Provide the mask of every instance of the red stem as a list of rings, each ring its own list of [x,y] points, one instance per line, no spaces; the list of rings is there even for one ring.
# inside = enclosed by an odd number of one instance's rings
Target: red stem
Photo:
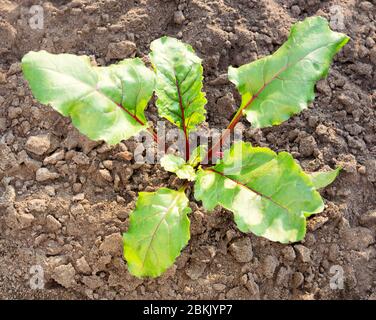
[[[182,117],[182,122],[183,130],[185,138],[185,158],[187,162],[189,160],[190,152],[189,138],[185,122],[185,112],[182,100],[178,79],[176,77],[176,84],[179,100],[179,104]]]
[[[268,85],[290,66],[290,64],[287,64],[282,68],[267,82],[265,82],[265,80],[263,85],[252,97],[244,106],[240,108],[233,118],[230,123],[222,134],[220,138],[214,145],[212,148],[210,148],[205,158],[205,162],[211,159],[213,154],[213,153],[217,151],[218,147],[222,146],[223,142],[231,132],[239,121],[243,115],[243,111],[250,106],[255,99],[259,96],[266,87]],[[301,61],[302,59],[298,60]]]
[[[130,112],[120,104],[116,103],[118,107],[119,107],[123,110],[129,115],[137,122],[143,126],[146,124],[134,114],[133,114]],[[158,136],[156,132],[151,128],[149,128],[151,127],[147,128],[147,132],[152,136],[156,144],[158,144]]]
[[[205,162],[212,159],[213,153],[215,153],[222,145],[224,141],[229,135],[233,130],[237,123],[239,122],[243,115],[243,111],[256,99],[259,93],[257,93],[241,108],[238,111],[233,118],[230,123],[217,141],[209,150],[205,158]]]

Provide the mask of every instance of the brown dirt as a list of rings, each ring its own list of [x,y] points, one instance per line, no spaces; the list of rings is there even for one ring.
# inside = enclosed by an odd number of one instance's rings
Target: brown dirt
[[[0,181],[0,298],[179,299],[255,298],[266,299],[376,299],[376,252],[375,248],[376,214],[376,121],[375,117],[376,85],[376,2],[359,1],[241,0],[138,0],[10,1],[0,0]],[[311,171],[342,164],[344,169],[337,181],[323,192],[327,207],[324,213],[310,219],[306,239],[300,244],[285,246],[239,232],[234,224],[230,213],[219,209],[210,215],[192,201],[192,238],[175,265],[162,278],[144,281],[131,277],[121,256],[121,233],[127,229],[128,215],[132,209],[138,192],[176,184],[172,176],[151,165],[135,166],[134,161],[119,160],[117,154],[121,151],[133,152],[135,143],[130,140],[111,148],[99,143],[92,143],[76,133],[68,120],[33,99],[20,71],[19,59],[30,50],[44,49],[56,53],[67,52],[95,56],[98,64],[107,64],[133,53],[134,47],[126,42],[117,52],[111,44],[127,40],[137,46],[136,56],[147,56],[150,41],[165,34],[175,36],[193,45],[204,61],[209,126],[223,128],[228,122],[239,99],[233,86],[223,79],[229,65],[236,66],[274,52],[285,39],[292,23],[307,16],[320,15],[330,18],[332,5],[339,5],[344,15],[345,31],[352,39],[336,58],[328,78],[317,85],[317,98],[309,109],[280,126],[261,130],[254,130],[245,122],[247,140],[255,144],[292,152],[306,170]],[[44,29],[32,30],[28,24],[30,5],[44,3]],[[44,268],[45,290],[30,290],[30,267],[40,264]],[[330,289],[331,267],[340,265],[344,271],[344,289]],[[38,168],[47,168],[52,175],[44,182],[36,180]],[[173,20],[176,10],[183,10],[184,20],[178,16]],[[155,121],[155,107],[151,106],[149,115]],[[55,159],[45,159],[58,150]]]

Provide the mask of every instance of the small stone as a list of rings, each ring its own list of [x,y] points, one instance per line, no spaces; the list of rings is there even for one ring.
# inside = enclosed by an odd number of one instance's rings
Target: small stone
[[[271,255],[267,255],[262,261],[262,268],[264,276],[269,279],[273,277],[275,271],[277,266],[278,266],[278,262],[277,258]]]
[[[48,215],[46,218],[46,225],[47,229],[51,232],[55,232],[59,230],[62,226],[60,222],[53,216],[52,215]]]
[[[83,193],[79,193],[72,197],[72,201],[76,202],[81,201],[83,201],[85,198],[85,194]]]
[[[357,161],[355,157],[351,154],[347,154],[345,155],[336,161],[336,165],[342,167],[343,169],[343,171],[350,173],[356,173],[357,171]]]
[[[111,151],[112,147],[106,143],[103,144],[98,148],[95,150],[100,154],[101,154]]]
[[[47,201],[43,199],[33,199],[28,202],[28,209],[32,212],[41,213],[46,211],[47,209]]]
[[[10,107],[8,110],[8,118],[12,119],[16,119],[18,117],[22,114],[22,109],[19,107]]]
[[[304,281],[304,277],[302,273],[300,272],[295,272],[292,276],[291,283],[293,288],[297,288],[301,286],[302,285]]]
[[[84,278],[83,276],[82,282],[88,287],[93,290],[97,289],[103,286],[104,284],[102,280],[99,277],[95,276],[85,276]]]
[[[72,187],[72,188],[75,193],[79,193],[80,192],[82,188],[82,184],[80,183],[74,183]]]
[[[369,54],[371,62],[376,65],[376,47],[372,49],[371,49]]]
[[[329,248],[328,255],[328,260],[332,262],[335,262],[337,260],[340,253],[340,249],[338,245],[339,244],[331,244]]]
[[[18,73],[20,73],[22,70],[21,62],[17,62],[13,63],[10,67],[8,71],[8,76],[11,75]]]
[[[122,160],[129,161],[133,158],[133,154],[131,152],[127,151],[122,151],[124,152],[120,152],[115,155],[115,158],[119,160]]]
[[[228,78],[227,73],[226,73],[219,75],[216,79],[209,81],[209,84],[213,86],[221,85],[225,85],[229,83],[229,82]]]
[[[105,255],[103,256],[102,256],[96,261],[95,268],[94,272],[105,271],[107,269],[107,265],[111,262],[112,258],[111,255]]]
[[[114,181],[113,180],[113,179],[110,172],[106,169],[101,169],[103,170],[99,170],[99,172],[102,178],[107,181],[110,182]]]
[[[216,104],[216,111],[217,109],[218,113],[222,113],[225,116],[229,116],[229,117],[236,111],[234,107],[235,103],[235,101],[233,95],[230,93],[228,93],[223,96],[217,99]]]
[[[5,208],[9,206],[13,206],[14,203],[16,198],[16,192],[14,187],[10,185],[7,185],[5,191],[1,197],[0,195],[0,208]]]
[[[371,37],[367,37],[366,42],[367,43],[365,43],[368,48],[373,48],[375,44],[375,39],[374,41]]]
[[[317,124],[319,121],[319,117],[314,115],[310,115],[312,116],[309,116],[308,121],[309,126],[313,128],[316,128]]]
[[[361,251],[367,248],[376,241],[375,240],[375,239],[373,231],[367,228],[361,227],[354,227],[356,228],[351,228],[345,231],[343,235],[343,237],[347,244],[348,248],[354,250]]]
[[[219,292],[223,292],[226,288],[226,285],[219,283],[217,283],[213,285],[214,290]]]
[[[85,210],[83,206],[81,205],[83,204],[77,203],[79,204],[75,204],[71,206],[70,211],[72,214],[76,216],[77,215],[81,215],[85,214]]]
[[[365,175],[367,171],[365,165],[364,167],[363,165],[358,168],[358,173],[364,175]]]
[[[292,246],[287,246],[282,250],[282,254],[285,260],[290,261],[294,261],[296,257],[295,251],[294,250]]]
[[[253,275],[250,272],[248,275],[248,280],[245,286],[248,290],[251,295],[251,298],[254,299],[259,299],[259,287],[255,280]]]
[[[9,50],[10,51],[12,50],[10,50],[16,41],[17,35],[17,31],[11,24],[6,21],[9,19],[3,19],[3,17],[0,21],[0,36],[1,42],[0,47],[0,51],[1,55],[5,50],[5,52]],[[3,11],[7,15],[8,10],[7,7],[2,7],[2,13]],[[12,6],[8,8],[10,8],[14,5],[9,5]]]
[[[122,196],[118,195],[117,194],[116,199],[117,203],[121,204],[125,204],[127,202],[125,200]],[[118,216],[119,218],[119,215]]]
[[[359,5],[359,7],[363,10],[367,12],[371,12],[373,9],[373,4],[371,2],[367,1],[362,1]]]
[[[48,238],[47,234],[42,234],[38,236],[37,236],[34,241],[34,245],[37,247],[38,246]]]
[[[282,266],[279,270],[276,277],[276,283],[279,287],[280,286],[286,287],[288,285],[289,275],[290,277],[290,272],[288,268]]]
[[[344,126],[347,132],[348,131],[351,135],[355,136],[358,136],[363,131],[363,127],[355,123],[351,123],[353,124],[348,124]]]
[[[59,150],[52,154],[51,156],[47,157],[43,160],[43,164],[45,165],[52,164],[54,165],[55,164],[59,161],[63,160],[65,156],[65,151],[62,149],[63,150]]]
[[[35,219],[35,217],[31,214],[26,213],[22,212],[18,212],[13,206],[9,206],[6,210],[7,216],[6,214],[5,221],[6,225],[11,229],[20,230],[30,227]]]
[[[0,118],[0,132],[2,132],[6,130],[7,128],[6,122],[6,118]],[[1,106],[1,102],[0,104]]]
[[[105,238],[99,249],[105,253],[106,254],[108,254],[112,256],[120,256],[122,255],[123,247],[123,242],[121,234],[117,233],[115,233],[105,237]]]
[[[104,162],[103,160],[103,165],[106,169],[111,170],[113,170],[113,161],[109,160],[105,160]]]
[[[300,7],[296,5],[294,5],[291,7],[291,11],[292,13],[295,17],[300,15],[301,11]]]
[[[310,232],[308,233],[307,233],[303,242],[305,246],[309,247],[313,247],[316,242],[316,238],[314,234]]]
[[[185,270],[186,275],[192,280],[196,280],[199,279],[204,272],[206,267],[206,264],[200,261],[192,260],[188,266]]]
[[[70,262],[69,264],[65,265],[61,265],[55,268],[53,272],[52,278],[58,283],[62,285],[62,286],[66,288],[70,288],[72,287],[76,284],[75,279],[75,275],[76,273],[74,268]]]
[[[243,263],[249,262],[252,260],[253,256],[252,244],[249,238],[244,238],[235,241],[230,245],[229,250],[232,255],[238,262]]]
[[[52,186],[45,186],[45,190],[47,194],[48,195],[52,197],[53,196],[55,196],[56,192],[55,188]]]
[[[18,218],[19,225],[20,225],[22,229],[26,228],[30,226],[32,226],[31,225],[35,219],[35,218],[32,214],[24,213],[19,213]]]
[[[229,290],[226,294],[226,299],[233,300],[238,300],[238,299],[242,300],[249,299],[249,293],[247,289],[242,286],[238,286]]]
[[[369,227],[376,226],[376,210],[371,210],[360,216],[359,221],[360,219],[360,224],[363,226]]]
[[[49,180],[53,180],[59,178],[59,175],[60,174],[49,171],[47,168],[41,168],[36,171],[36,181],[41,182],[43,182]]]
[[[129,41],[125,40],[117,43],[111,43],[109,44],[107,53],[106,58],[107,60],[118,59],[130,58],[135,56],[137,49],[137,48],[134,42]]]
[[[28,151],[33,153],[37,155],[42,155],[46,153],[49,149],[51,146],[50,134],[44,134],[43,135],[33,136],[29,137],[24,148]]]
[[[182,11],[180,10],[179,10],[174,13],[174,22],[179,25],[183,24],[184,20],[185,22],[185,17]]]
[[[307,157],[312,155],[315,149],[316,147],[317,149],[317,144],[313,136],[309,136],[300,140],[299,146],[299,150],[302,156]]]
[[[76,267],[78,272],[84,274],[90,274],[92,270],[91,269],[84,256],[82,257],[76,261]]]
[[[330,219],[326,216],[322,216],[318,215],[316,216],[310,220],[309,219],[308,225],[307,227],[309,231],[314,231],[320,228],[326,224],[329,220]]]
[[[295,245],[294,247],[297,253],[298,258],[304,263],[309,263],[311,260],[311,256],[310,258],[311,252],[312,251],[308,248],[302,245]]]
[[[372,182],[376,182],[376,159],[370,159],[365,162],[365,164],[366,170],[368,174],[367,173],[367,177],[368,181]]]
[[[88,165],[90,164],[90,160],[88,156],[85,154],[80,152],[76,152],[72,158],[72,161],[79,165]]]
[[[322,124],[320,124],[316,127],[315,131],[317,135],[322,136],[326,136],[328,133],[329,128],[326,126]]]
[[[27,168],[33,172],[36,172],[42,165],[42,163],[29,157],[26,151],[24,150],[22,150],[18,155],[19,163],[24,163]]]
[[[6,83],[6,74],[0,71],[0,84],[2,84]],[[1,102],[0,104],[1,106]]]
[[[235,238],[237,233],[236,232],[235,230],[231,229],[230,229],[226,231],[226,240],[229,242]],[[204,215],[201,211],[197,211],[201,213],[201,217],[202,217],[200,221],[202,221],[204,216]]]
[[[354,71],[358,74],[362,76],[371,76],[373,73],[373,66],[370,64],[365,63],[361,62],[357,61],[359,62],[356,62],[350,66],[350,69]]]

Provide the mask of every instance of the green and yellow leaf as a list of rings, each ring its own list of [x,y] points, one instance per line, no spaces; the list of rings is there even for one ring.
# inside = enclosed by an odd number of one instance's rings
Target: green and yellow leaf
[[[230,67],[228,72],[230,81],[236,85],[242,97],[242,103],[238,113],[244,113],[252,126],[260,128],[277,125],[288,119],[293,115],[298,113],[307,107],[308,103],[314,100],[314,84],[327,75],[331,61],[336,53],[348,42],[349,38],[344,34],[331,31],[328,24],[327,20],[321,17],[310,17],[301,22],[296,23],[291,29],[288,40],[273,54],[237,68]]]
[[[267,148],[253,147],[248,143],[238,142],[225,152],[224,158],[213,167],[206,169],[202,169],[198,172],[195,187],[195,199],[201,200],[206,210],[213,210],[218,204],[233,212],[235,221],[242,232],[252,232],[259,236],[283,243],[295,242],[303,239],[306,231],[306,217],[312,214],[321,212],[325,208],[320,195],[316,190],[310,178],[294,160],[290,154],[283,152],[278,154]]]
[[[203,161],[207,153],[207,146],[203,145],[200,145],[193,150],[191,154],[188,162],[192,167],[196,167],[202,161]]]
[[[190,181],[194,181],[196,177],[195,171],[192,165],[186,163],[184,159],[180,157],[170,154],[166,154],[168,155],[163,156],[160,161],[161,166],[167,171],[175,173],[180,179],[186,179]]]
[[[330,184],[335,180],[339,173],[341,169],[340,167],[336,168],[336,169],[324,172],[314,172],[309,174],[309,176],[315,188],[318,189],[324,188]]]
[[[188,134],[199,124],[205,120],[206,111],[204,107],[207,101],[204,92],[202,92],[203,82],[203,69],[201,64],[201,60],[194,52],[192,47],[174,38],[165,36],[152,42],[150,57],[155,70],[157,79],[156,92],[158,98],[156,102],[160,116],[165,118],[177,126]]]
[[[22,62],[23,73],[31,88],[32,92],[38,101],[44,104],[49,104],[62,115],[71,117],[73,125],[92,140],[103,140],[110,144],[115,144],[136,134],[147,127],[144,111],[154,91],[155,79],[154,73],[146,67],[140,59],[128,59],[108,67],[95,67],[90,64],[89,56],[77,56],[69,54],[51,54],[45,51],[30,52],[23,57]]]
[[[136,209],[130,214],[130,225],[128,231],[123,235],[124,245],[124,256],[127,261],[129,270],[132,274],[138,277],[157,277],[167,270],[174,262],[188,242],[190,238],[190,222],[187,216],[191,211],[188,199],[183,191],[177,191],[165,188],[162,188],[155,192],[140,192],[136,205]]]

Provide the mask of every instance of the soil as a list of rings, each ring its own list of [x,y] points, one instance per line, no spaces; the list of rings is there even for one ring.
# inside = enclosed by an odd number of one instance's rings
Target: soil
[[[0,0],[0,181],[0,298],[75,299],[376,299],[376,250],[375,243],[376,221],[376,120],[375,116],[376,88],[376,1],[260,0],[132,0],[14,1]],[[339,10],[345,20],[342,30],[352,39],[336,57],[327,79],[318,82],[316,100],[308,109],[277,127],[255,130],[244,120],[246,140],[258,145],[291,152],[306,171],[323,170],[340,164],[344,168],[337,180],[322,192],[326,205],[325,211],[309,220],[307,236],[301,244],[283,245],[239,232],[232,219],[231,213],[221,209],[209,214],[191,198],[191,240],[173,267],[161,278],[141,280],[130,275],[122,258],[121,233],[127,230],[129,212],[133,209],[138,192],[155,190],[161,186],[176,187],[176,179],[156,165],[136,165],[132,157],[136,142],[130,140],[113,147],[90,141],[76,132],[68,119],[34,100],[20,70],[20,60],[27,51],[44,49],[54,53],[66,52],[93,56],[99,65],[104,65],[135,55],[146,59],[151,41],[166,34],[179,38],[192,45],[203,60],[208,104],[208,124],[212,127],[225,128],[240,101],[235,89],[226,79],[228,65],[238,66],[272,53],[285,41],[291,24],[308,16],[321,15],[333,21]],[[43,29],[31,29],[29,9],[34,4],[41,4],[45,13]],[[33,280],[30,268],[39,264],[44,272],[44,289],[31,289],[30,284]],[[156,109],[151,103],[148,114],[150,119],[156,121]],[[343,286],[332,282],[343,273]]]

